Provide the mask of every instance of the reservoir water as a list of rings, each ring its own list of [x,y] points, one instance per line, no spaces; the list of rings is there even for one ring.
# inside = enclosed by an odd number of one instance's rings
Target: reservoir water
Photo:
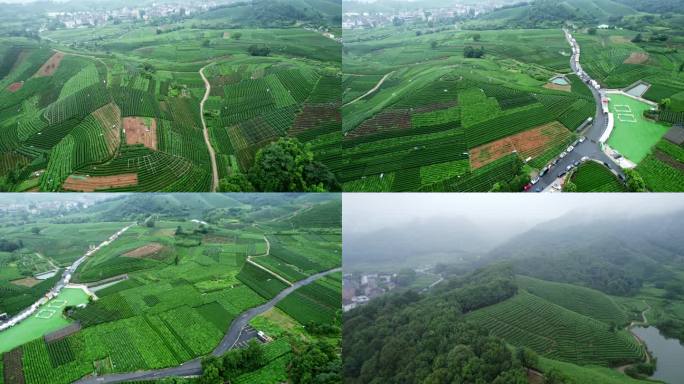
[[[661,334],[657,328],[650,326],[648,327],[636,327],[632,328],[632,332],[638,336],[647,346],[653,357],[657,358],[657,365],[655,373],[651,378],[661,380],[669,384],[684,384],[684,346],[676,339],[667,338]]]

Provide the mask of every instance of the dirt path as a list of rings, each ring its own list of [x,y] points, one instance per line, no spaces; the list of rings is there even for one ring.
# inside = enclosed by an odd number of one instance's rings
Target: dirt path
[[[387,77],[388,77],[395,72],[393,70],[382,77],[378,83],[370,90],[364,94],[346,104],[342,105],[344,106],[342,107],[350,105],[362,99],[376,91],[379,87],[383,84]]]
[[[54,270],[58,270],[59,268],[60,267],[56,265],[51,258],[46,257],[43,255],[37,252],[35,252],[35,255],[40,258],[45,260],[51,265]]]
[[[640,345],[644,348],[646,357],[646,362],[648,365],[651,361],[651,358],[645,345],[641,339],[635,334],[630,331],[635,326],[649,326],[645,313],[652,309],[650,305],[644,300],[641,301],[648,307],[643,311],[641,313],[642,321],[632,321],[629,325],[624,328],[629,331],[637,342]],[[636,364],[627,364],[614,368],[623,373],[624,373],[626,369]]]
[[[218,185],[218,174],[216,161],[215,154],[214,150],[210,142],[209,133],[206,125],[206,121],[204,115],[204,105],[210,94],[211,86],[208,80],[203,73],[204,69],[214,63],[210,63],[199,70],[199,73],[204,81],[206,90],[203,98],[200,104],[200,112],[203,129],[204,138],[210,155],[211,166],[212,170],[212,185],[211,192],[216,192]]]
[[[269,273],[290,286],[293,286],[293,283],[271,270],[253,261],[252,262],[252,258],[268,256],[270,255],[270,243],[265,235],[264,238],[267,248],[265,253],[261,255],[253,256],[248,256],[246,261],[251,264]]]

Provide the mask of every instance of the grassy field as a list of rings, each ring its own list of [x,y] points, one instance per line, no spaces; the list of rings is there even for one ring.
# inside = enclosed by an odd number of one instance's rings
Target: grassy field
[[[197,217],[212,221],[207,227],[196,222],[171,218],[155,220],[153,225],[137,225],[92,256],[77,271],[73,278],[78,282],[97,286],[101,280],[126,274],[128,278],[95,291],[99,299],[70,313],[68,318],[57,314],[48,322],[31,319],[7,332],[0,333],[4,353],[17,346],[23,355],[19,366],[12,362],[11,372],[22,372],[27,383],[69,383],[91,373],[102,374],[174,366],[209,353],[216,347],[233,320],[247,309],[263,304],[287,286],[276,278],[270,270],[262,270],[247,262],[247,257],[265,254],[267,248],[265,238],[283,238],[280,252],[304,277],[316,272],[341,266],[341,230],[339,224],[340,201],[322,195],[318,197],[293,196],[284,204],[278,196],[263,196],[269,204],[245,197],[244,203],[221,206],[223,199],[203,199],[204,204],[216,201]],[[280,320],[273,320],[274,327],[290,327],[270,336],[276,341],[265,345],[268,365],[241,378],[240,382],[258,382],[262,378],[287,377],[285,364],[290,353],[289,334],[304,335],[309,342],[323,338],[334,343],[339,341],[339,335],[321,336],[309,333],[309,327],[319,324],[339,325],[341,274],[336,274],[294,292],[292,300],[283,302]],[[83,326],[80,331],[55,341],[47,342],[37,336],[65,325],[75,319]],[[276,206],[279,212],[275,217],[258,213],[262,209],[269,210]],[[268,332],[272,329],[267,324],[256,322],[254,328]],[[49,224],[50,230],[55,231],[63,224]],[[257,218],[247,223],[240,220],[251,216]],[[337,220],[324,219],[337,212]],[[178,212],[189,212],[187,205]],[[89,223],[91,228],[97,228],[98,223]]]
[[[344,157],[338,175],[347,191],[489,191],[497,183],[507,183],[523,172],[520,165],[507,168],[510,153],[540,168],[563,147],[574,140],[574,131],[596,111],[589,93],[580,80],[570,75],[572,84],[566,91],[550,89],[547,81],[555,74],[569,72],[569,49],[560,30],[525,30],[481,31],[479,40],[475,43],[470,32],[445,30],[421,35],[416,27],[384,27],[375,29],[345,31],[345,52],[343,56],[343,104]],[[469,46],[483,47],[486,53],[482,59],[463,59],[464,49]]]
[[[75,306],[88,303],[89,295],[81,289],[77,288],[66,288],[61,291],[59,295],[43,306],[32,316],[18,325],[0,333],[0,354],[11,350],[19,346],[53,331],[60,329],[68,325],[72,320],[65,316],[63,312],[67,306]]]
[[[668,130],[668,126],[657,123],[644,117],[643,112],[653,108],[647,104],[624,95],[618,94],[611,94],[607,96],[610,100],[609,105],[610,112],[614,114],[615,126],[607,143],[613,148],[617,150],[628,159],[637,164],[643,160],[648,154],[653,146],[657,143]]]

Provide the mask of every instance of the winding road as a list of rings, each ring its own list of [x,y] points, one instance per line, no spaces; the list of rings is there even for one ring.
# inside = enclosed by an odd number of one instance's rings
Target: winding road
[[[204,74],[204,69],[213,64],[213,62],[199,69],[199,73],[204,81],[206,90],[204,96],[201,101],[200,106],[200,112],[201,120],[203,128],[203,133],[205,141],[210,157],[212,172],[212,183],[211,192],[216,192],[218,186],[219,180],[215,152],[211,144],[204,114],[204,105],[210,94],[211,86],[208,80]]]
[[[646,361],[647,364],[651,363],[651,357],[643,341],[635,334],[631,332],[631,328],[638,326],[649,326],[645,313],[651,310],[651,306],[644,300],[641,301],[648,307],[643,311],[641,313],[642,321],[633,321],[625,327],[625,330],[630,331],[630,332],[637,342],[637,343],[643,347],[645,351]],[[614,368],[618,371],[624,373],[627,368],[636,364],[627,364]]]
[[[230,327],[219,344],[212,352],[212,356],[220,356],[224,354],[229,350],[234,348],[238,341],[245,327],[251,319],[267,311],[272,308],[278,303],[298,288],[309,284],[325,276],[342,270],[342,268],[336,268],[328,271],[321,272],[294,283],[292,286],[288,287],[266,303],[254,308],[252,308],[244,312],[232,322]],[[144,380],[157,379],[167,377],[190,376],[196,376],[202,374],[201,359],[197,358],[184,363],[176,367],[172,367],[164,369],[105,375],[98,377],[87,377],[73,383],[78,384],[119,383],[134,380]]]
[[[609,168],[620,176],[624,177],[624,172],[618,165],[613,162],[611,158],[602,151],[599,140],[607,128],[608,124],[608,120],[607,116],[603,114],[601,101],[602,97],[601,93],[589,84],[592,80],[586,72],[581,70],[575,59],[579,51],[579,45],[571,40],[570,35],[568,31],[564,31],[568,42],[574,49],[570,59],[571,67],[574,73],[579,75],[581,73],[581,77],[592,93],[596,104],[596,114],[591,124],[584,133],[587,139],[583,143],[579,143],[572,152],[568,153],[563,159],[559,159],[558,163],[550,168],[548,172],[543,176],[535,186],[527,192],[532,192],[539,189],[544,190],[553,185],[558,183],[558,175],[566,171],[567,166],[573,165],[584,157],[606,164]]]

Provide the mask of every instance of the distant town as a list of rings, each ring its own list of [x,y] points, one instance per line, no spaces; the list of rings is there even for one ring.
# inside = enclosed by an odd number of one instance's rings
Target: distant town
[[[73,11],[47,12],[48,22],[41,30],[70,29],[84,27],[90,27],[103,25],[111,23],[116,24],[123,22],[140,21],[146,22],[166,18],[183,18],[212,9],[225,3],[226,2],[207,1],[209,2],[200,2],[156,3],[137,7],[135,6],[126,6],[115,9],[99,9],[84,11]]]
[[[453,22],[457,20],[469,19],[490,11],[499,7],[499,5],[488,3],[483,3],[479,4],[457,4],[444,8],[427,9],[421,8],[410,10],[394,12],[343,12],[342,29],[362,29],[371,28],[415,22],[422,22],[436,24],[443,24]]]
[[[425,291],[440,283],[443,279],[440,275],[433,273],[433,266],[425,266],[419,268],[402,270],[396,273],[377,272],[369,273],[346,273],[343,277],[343,311],[345,312],[367,303],[371,300],[396,289],[412,289]]]

